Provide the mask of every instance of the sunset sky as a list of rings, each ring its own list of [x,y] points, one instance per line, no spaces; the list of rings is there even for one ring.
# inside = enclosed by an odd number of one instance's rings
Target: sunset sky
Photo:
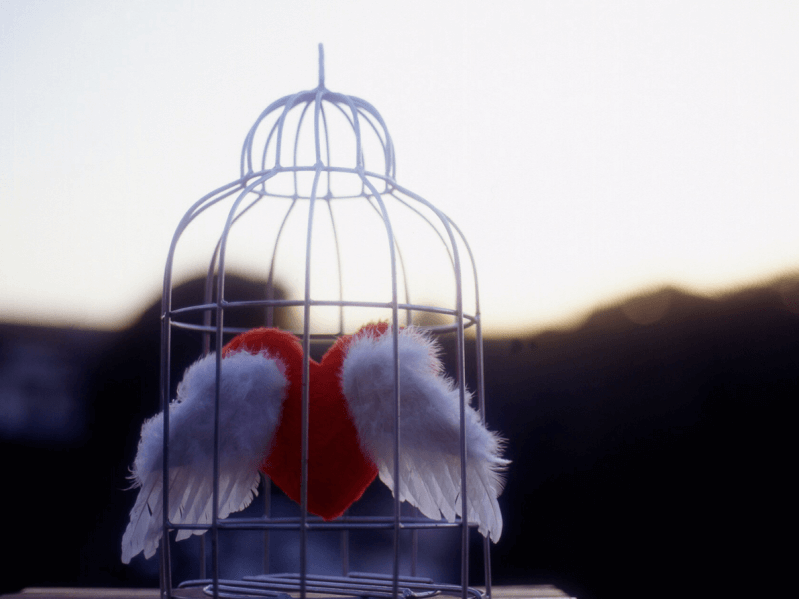
[[[159,294],[169,242],[181,216],[199,197],[237,177],[240,146],[255,117],[273,100],[317,85],[317,43],[325,44],[327,88],[366,99],[381,112],[395,141],[398,181],[444,210],[462,229],[477,257],[486,329],[499,333],[573,323],[594,306],[667,284],[710,295],[799,270],[799,3],[727,1],[577,2],[380,1],[171,1],[1,0],[0,5],[0,320],[108,329],[127,325]]]

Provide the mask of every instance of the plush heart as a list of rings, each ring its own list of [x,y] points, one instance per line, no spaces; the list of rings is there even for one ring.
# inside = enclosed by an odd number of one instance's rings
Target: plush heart
[[[308,467],[308,511],[329,521],[341,516],[352,503],[361,497],[378,473],[377,467],[361,449],[356,429],[351,419],[346,399],[341,391],[340,370],[352,337],[346,336],[339,339],[323,357],[320,363],[310,360]],[[275,329],[261,328],[249,331],[234,338],[223,350],[223,355],[243,350],[252,353],[265,352],[282,361],[289,384],[280,423],[275,433],[271,448],[261,467],[262,471],[292,499],[300,504],[301,486],[302,348],[297,338],[292,334]],[[388,324],[369,325],[368,331],[381,335],[387,330]]]

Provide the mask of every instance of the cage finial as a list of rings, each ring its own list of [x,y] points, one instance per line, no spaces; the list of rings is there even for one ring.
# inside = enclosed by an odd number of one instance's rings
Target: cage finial
[[[324,81],[325,77],[324,70],[324,53],[323,44],[319,42],[318,46],[319,52],[319,87],[322,88],[324,87]]]

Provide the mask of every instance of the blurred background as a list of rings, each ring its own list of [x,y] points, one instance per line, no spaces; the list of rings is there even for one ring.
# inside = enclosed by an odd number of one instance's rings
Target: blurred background
[[[248,128],[269,102],[317,84],[317,43],[325,43],[327,87],[369,100],[383,115],[394,139],[400,183],[433,202],[459,225],[476,254],[484,318],[489,425],[506,435],[512,465],[502,499],[507,528],[493,555],[497,583],[546,582],[584,598],[776,588],[788,561],[772,548],[788,524],[788,406],[799,390],[799,251],[796,244],[799,65],[799,8],[788,2],[405,2],[400,5],[353,1],[115,2],[2,0],[0,12],[0,450],[7,475],[2,498],[9,552],[1,592],[42,585],[125,586],[155,585],[153,564],[119,564],[119,541],[135,494],[124,489],[141,422],[158,409],[159,301],[165,257],[178,220],[195,200],[238,176],[239,152]],[[257,263],[236,264],[241,295],[260,293]],[[184,273],[199,272],[208,256],[187,256]]]

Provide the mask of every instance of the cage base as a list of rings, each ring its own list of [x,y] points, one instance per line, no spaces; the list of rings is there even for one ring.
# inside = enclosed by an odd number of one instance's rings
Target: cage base
[[[347,576],[333,576],[307,575],[305,581],[305,592],[328,597],[368,597],[376,599],[394,599],[393,579],[391,575],[352,572]],[[238,599],[248,597],[262,597],[278,599],[288,599],[301,592],[301,577],[295,573],[269,574],[245,577],[241,580],[219,580],[218,596],[227,599]],[[397,596],[407,599],[429,599],[438,595],[461,596],[463,590],[461,586],[436,583],[433,579],[419,577],[399,576]],[[179,586],[180,589],[201,588],[206,596],[213,596],[213,581],[209,579],[186,581]],[[485,599],[484,595],[479,589],[467,588],[467,596],[471,599]]]

